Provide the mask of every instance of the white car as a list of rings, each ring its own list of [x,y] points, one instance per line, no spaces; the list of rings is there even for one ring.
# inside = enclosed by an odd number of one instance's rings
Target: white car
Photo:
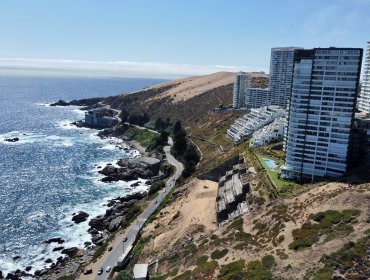
[[[106,269],[107,274],[111,269],[111,266],[107,266]]]

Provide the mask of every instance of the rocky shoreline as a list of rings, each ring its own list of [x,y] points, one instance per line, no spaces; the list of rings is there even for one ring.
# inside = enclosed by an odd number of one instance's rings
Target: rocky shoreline
[[[61,255],[55,261],[49,258],[45,260],[46,267],[31,274],[32,267],[28,266],[21,270],[19,269],[5,275],[0,269],[0,279],[9,279],[16,280],[26,278],[34,278],[43,280],[50,279],[55,279],[59,277],[74,274],[79,267],[90,262],[97,247],[103,245],[112,233],[128,224],[127,222],[137,215],[141,205],[147,196],[147,192],[138,192],[129,195],[108,200],[106,205],[107,207],[105,214],[92,218],[88,223],[90,227],[87,233],[91,234],[91,242],[85,242],[85,248],[81,249],[76,247],[66,248],[62,245],[66,241],[59,237],[55,237],[44,241],[47,244],[59,244],[52,251],[60,251]],[[146,184],[150,185],[153,182],[164,178],[165,175],[160,172],[161,159],[153,157],[143,157],[142,153],[145,149],[131,139],[124,139],[130,148],[135,149],[139,147],[140,157],[132,159],[122,159],[118,160],[116,166],[109,163],[103,168],[98,166],[98,173],[103,174],[102,182],[127,181],[142,179],[147,179]],[[90,215],[82,210],[72,214],[71,221],[77,224],[87,222]],[[98,135],[102,138],[115,137],[121,138],[122,132],[111,129],[101,131]],[[138,183],[130,185],[133,189]],[[125,149],[129,149],[122,146],[116,148]],[[20,258],[20,256],[14,256],[15,260]],[[75,125],[79,126],[76,121]]]

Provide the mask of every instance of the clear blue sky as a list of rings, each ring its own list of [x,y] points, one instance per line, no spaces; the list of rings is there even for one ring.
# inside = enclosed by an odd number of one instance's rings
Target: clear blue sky
[[[262,1],[222,0],[98,0],[1,0],[0,5],[0,66],[3,74],[5,69],[15,67],[12,58],[37,59],[37,63],[33,61],[26,61],[27,66],[39,63],[37,67],[47,67],[61,59],[70,61],[60,68],[70,67],[73,62],[89,61],[110,62],[120,61],[137,62],[139,66],[149,62],[166,66],[171,65],[163,71],[171,72],[175,65],[188,65],[181,70],[177,69],[178,74],[199,70],[210,71],[213,65],[227,66],[231,69],[269,70],[270,47],[285,46],[298,46],[308,48],[333,46],[366,48],[366,42],[370,40],[370,0],[268,0]],[[17,67],[22,64],[22,60],[17,60]],[[157,66],[152,64],[153,72]],[[43,64],[46,58],[47,64]]]

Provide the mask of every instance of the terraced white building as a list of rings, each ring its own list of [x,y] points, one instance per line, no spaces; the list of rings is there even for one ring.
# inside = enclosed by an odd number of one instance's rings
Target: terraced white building
[[[249,113],[245,114],[243,117],[238,118],[235,122],[227,131],[227,135],[233,139],[237,143],[243,141],[256,131],[261,128],[273,122],[277,118],[284,116],[287,112],[279,106],[266,106],[264,107],[251,109]]]
[[[270,124],[260,129],[253,133],[253,135],[250,144],[251,147],[255,147],[262,146],[277,140],[282,140],[284,137],[284,132],[286,124],[286,120],[285,115],[284,117],[280,117],[276,119]]]

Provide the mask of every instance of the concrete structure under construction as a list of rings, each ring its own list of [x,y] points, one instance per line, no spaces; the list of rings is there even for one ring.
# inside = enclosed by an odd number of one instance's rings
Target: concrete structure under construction
[[[232,219],[249,211],[249,209],[246,200],[246,196],[250,189],[249,183],[243,180],[243,175],[247,173],[247,168],[245,164],[240,161],[240,163],[233,166],[232,170],[227,171],[224,176],[219,179],[218,187],[218,192],[216,200],[216,208],[217,218],[218,224],[228,219]]]
[[[317,48],[308,50],[296,50],[294,57],[294,74],[292,92],[290,100],[285,149],[286,153],[285,164],[281,169],[282,178],[304,181],[315,181],[327,177],[338,177],[346,174],[349,142],[356,106],[356,102],[362,58],[362,49],[356,48]]]
[[[260,129],[253,133],[252,138],[250,144],[251,147],[256,147],[268,144],[274,141],[281,140],[284,138],[284,134],[286,123],[286,118],[284,117],[280,117],[276,119],[272,122],[272,123]]]
[[[303,48],[293,47],[278,47],[271,49],[270,65],[269,80],[269,87],[271,98],[271,105],[276,105],[286,109],[288,104],[290,96],[293,77],[294,59],[294,54],[295,50]]]
[[[257,108],[266,106],[270,105],[271,100],[270,91],[268,88],[262,89],[264,88],[248,88],[246,89],[245,100],[245,107],[248,109],[253,108]]]
[[[245,106],[245,101],[246,89],[250,87],[251,85],[251,73],[240,72],[238,73],[237,73],[234,79],[233,98],[233,108],[236,109],[244,108]]]
[[[363,74],[363,78],[361,86],[361,92],[360,97],[358,101],[358,109],[363,112],[368,113],[370,113],[370,42],[369,40],[368,44],[364,66]]]
[[[278,106],[268,106],[260,108],[252,109],[246,114],[242,117],[238,118],[235,122],[227,131],[227,135],[233,139],[236,143],[240,142],[244,140],[250,136],[256,131],[261,128],[273,122],[275,119],[286,115],[286,110],[285,110]]]

